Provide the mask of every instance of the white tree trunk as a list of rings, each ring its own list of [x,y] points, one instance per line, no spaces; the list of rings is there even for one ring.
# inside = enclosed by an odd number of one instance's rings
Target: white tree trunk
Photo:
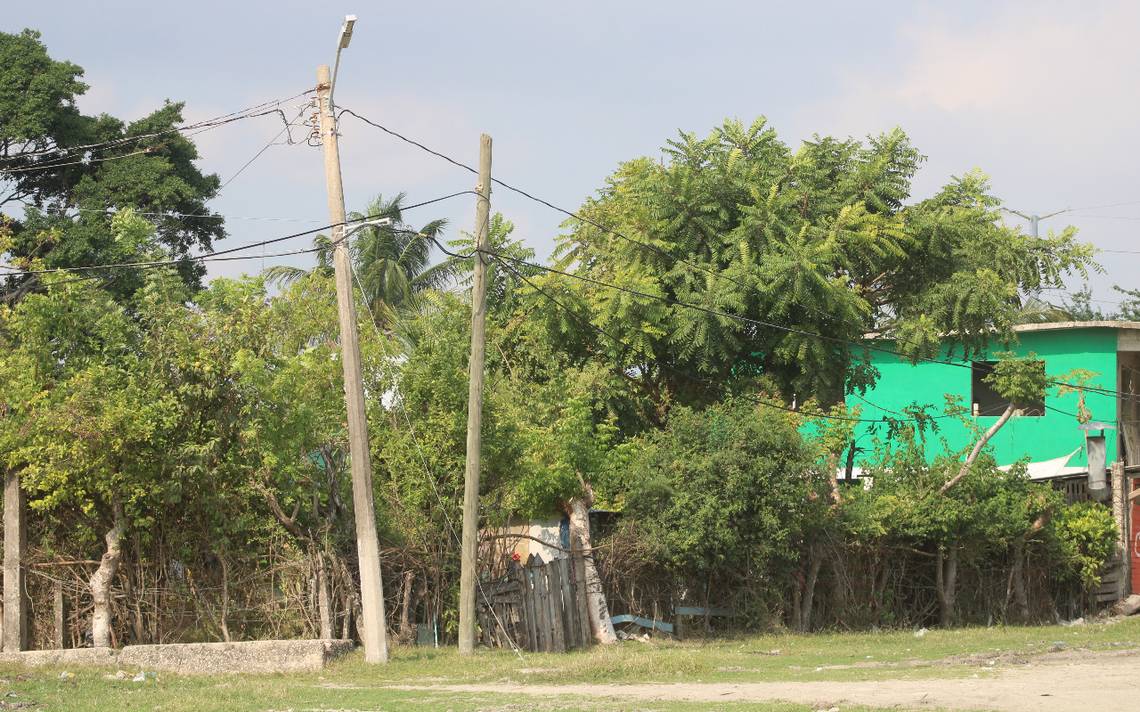
[[[113,527],[105,534],[106,550],[102,556],[99,566],[88,582],[93,598],[92,637],[93,647],[111,647],[111,590],[121,557],[121,543],[126,527],[126,520],[121,503],[116,499],[113,503]]]
[[[567,503],[573,546],[583,553],[586,586],[587,604],[591,628],[596,641],[600,644],[611,644],[617,641],[600,577],[594,562],[589,526],[588,501],[582,498],[574,498]]]
[[[330,584],[326,559],[323,552],[318,551],[316,555],[317,573],[317,591],[320,638],[326,640],[333,638],[333,631],[332,608],[329,588]]]
[[[983,448],[1010,419],[1015,410],[1014,404],[1010,403],[999,418],[983,435],[976,443],[960,468],[958,473],[940,488],[939,494],[944,494],[953,487],[968,474],[970,468],[977,459]]]

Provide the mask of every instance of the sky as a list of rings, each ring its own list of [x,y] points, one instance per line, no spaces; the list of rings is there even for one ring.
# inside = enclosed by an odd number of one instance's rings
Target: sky
[[[343,15],[358,16],[351,46],[342,55],[335,102],[473,166],[477,164],[480,132],[494,137],[493,175],[566,208],[577,208],[623,160],[661,154],[660,147],[680,129],[705,134],[728,117],[748,122],[762,115],[793,146],[815,134],[862,137],[901,126],[927,158],[914,184],[913,200],[923,199],[956,175],[981,168],[1007,206],[1027,214],[1069,210],[1042,223],[1042,230],[1077,226],[1081,238],[1107,251],[1099,256],[1105,272],[1089,276],[1101,309],[1113,308],[1112,284],[1140,288],[1140,248],[1133,236],[1140,225],[1140,133],[1133,129],[1140,109],[1135,77],[1140,76],[1140,2],[1106,2],[677,2],[673,0],[555,3],[514,1],[381,3],[356,0],[342,3],[242,0],[183,3],[106,1],[20,3],[2,13],[3,30],[39,29],[52,56],[82,65],[89,88],[79,108],[137,119],[169,100],[186,101],[186,120],[201,120],[273,99],[290,97],[314,86],[317,64],[332,63]],[[301,143],[273,145],[228,184],[210,206],[227,217],[228,235],[218,250],[328,224],[321,150]],[[360,210],[377,195],[404,192],[412,203],[474,188],[474,176],[346,116],[340,128],[347,209]],[[203,170],[228,180],[281,131],[280,118],[266,117],[233,123],[197,136]],[[515,234],[545,258],[565,216],[499,189],[491,204],[516,224]],[[473,227],[474,196],[466,195],[406,213],[406,221],[416,226],[441,217],[449,219],[448,238]],[[306,257],[211,265],[211,276],[253,272],[278,261],[304,265]],[[290,117],[309,113],[295,100],[284,107]],[[307,238],[267,250],[301,249]]]

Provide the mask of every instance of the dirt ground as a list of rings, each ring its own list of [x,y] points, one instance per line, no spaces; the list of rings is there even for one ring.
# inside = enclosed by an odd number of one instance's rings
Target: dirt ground
[[[821,709],[851,705],[908,709],[999,710],[1003,712],[1057,712],[1105,710],[1140,710],[1140,649],[1102,653],[1070,651],[1023,660],[976,664],[957,662],[975,670],[964,677],[862,681],[761,682],[739,683],[673,683],[618,685],[576,684],[572,685],[510,684],[486,684],[423,686],[399,686],[399,689],[565,696],[570,695],[633,701],[681,701],[714,703],[784,701],[805,704]]]

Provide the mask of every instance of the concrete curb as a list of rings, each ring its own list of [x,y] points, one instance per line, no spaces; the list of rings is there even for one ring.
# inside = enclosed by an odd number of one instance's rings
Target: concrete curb
[[[19,663],[31,667],[52,666],[115,667],[187,674],[275,673],[320,671],[331,661],[350,652],[354,647],[351,640],[287,640],[141,645],[130,645],[118,650],[107,648],[90,648],[0,653],[0,663]]]

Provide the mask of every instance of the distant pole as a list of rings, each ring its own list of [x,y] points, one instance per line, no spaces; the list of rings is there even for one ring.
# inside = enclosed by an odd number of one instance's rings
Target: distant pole
[[[351,474],[360,579],[365,660],[372,663],[387,662],[388,656],[378,539],[375,517],[367,423],[360,357],[357,319],[352,287],[351,267],[344,226],[346,220],[338,142],[330,93],[330,73],[328,65],[320,65],[317,72],[320,132],[323,148],[329,212],[334,248],[334,265],[348,426]]]
[[[476,601],[479,495],[482,405],[484,372],[486,293],[486,259],[484,251],[489,249],[489,216],[491,184],[492,139],[483,133],[480,138],[479,176],[476,190],[478,194],[475,219],[477,251],[474,256],[474,272],[472,292],[472,330],[469,369],[469,390],[461,554],[459,652],[465,655],[472,654],[475,646],[475,605]]]
[[[1031,235],[1035,238],[1039,238],[1039,223],[1044,220],[1069,211],[1071,210],[1068,208],[1044,215],[1032,214],[1028,214],[1008,208],[1002,208],[1000,209],[1029,221]]]

